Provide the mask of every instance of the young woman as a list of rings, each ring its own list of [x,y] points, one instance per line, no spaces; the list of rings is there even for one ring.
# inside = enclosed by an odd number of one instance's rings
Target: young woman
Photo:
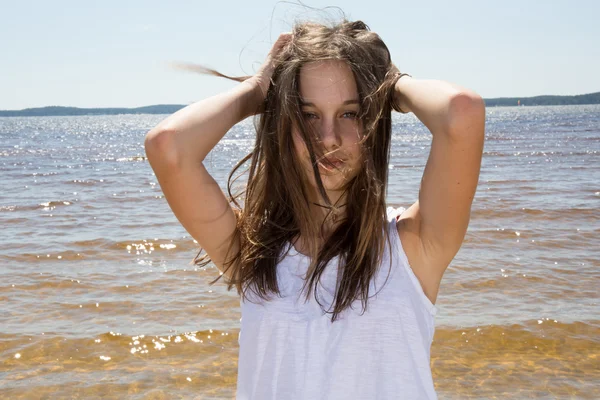
[[[434,331],[435,303],[443,273],[458,251],[466,232],[479,174],[484,139],[485,109],[483,99],[471,90],[442,81],[417,79],[398,71],[384,42],[362,22],[345,21],[334,26],[304,23],[279,37],[256,76],[233,78],[242,82],[229,91],[185,107],[164,120],[147,134],[145,145],[148,158],[169,204],[179,221],[206,252],[200,263],[213,262],[241,296],[242,323],[240,341],[237,399],[436,399],[430,366],[430,348]],[[392,110],[414,113],[432,133],[433,138],[417,201],[407,209],[387,207],[386,200]],[[227,198],[202,164],[205,157],[235,123],[256,114],[256,142],[252,152],[233,169],[251,160],[242,207],[230,192]]]

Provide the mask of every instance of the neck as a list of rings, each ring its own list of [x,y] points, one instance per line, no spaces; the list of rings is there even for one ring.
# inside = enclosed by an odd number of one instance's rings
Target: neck
[[[331,206],[326,205],[324,201],[315,192],[311,192],[308,200],[310,212],[313,220],[316,222],[318,227],[322,226],[323,230],[317,237],[303,237],[300,235],[296,236],[292,241],[297,251],[303,254],[308,254],[308,242],[316,243],[319,248],[341,222],[345,218],[347,206],[346,205],[347,196],[345,191],[326,191],[331,202]]]
[[[327,194],[331,202],[331,205],[327,205],[319,196],[313,195],[309,201],[311,213],[314,219],[318,222],[319,226],[324,223],[325,232],[327,233],[332,231],[346,215],[346,201],[347,197],[345,191],[328,191]]]

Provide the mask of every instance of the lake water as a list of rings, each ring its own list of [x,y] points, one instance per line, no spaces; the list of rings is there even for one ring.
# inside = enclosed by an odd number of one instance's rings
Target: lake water
[[[209,287],[208,283],[219,274],[215,267],[200,269],[191,263],[199,248],[173,215],[147,162],[143,146],[145,134],[167,115],[121,115],[105,116],[0,118],[0,225],[0,398],[177,398],[232,399],[235,393],[240,319],[239,299],[234,291],[227,292],[222,280]],[[431,352],[434,382],[440,399],[600,398],[600,105],[578,106],[488,108],[485,147],[478,190],[472,208],[471,223],[463,245],[444,276],[437,301],[436,332]],[[415,116],[395,114],[388,205],[409,207],[417,198],[420,180],[429,150],[431,135]],[[209,171],[223,187],[234,163],[249,151],[255,139],[251,119],[235,126],[205,160]]]

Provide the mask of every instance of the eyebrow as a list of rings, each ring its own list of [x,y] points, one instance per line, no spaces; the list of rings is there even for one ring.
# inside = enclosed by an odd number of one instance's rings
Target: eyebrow
[[[355,99],[349,99],[351,100],[347,100],[342,103],[343,105],[356,104],[360,104],[359,100]],[[314,103],[308,102],[305,101],[301,99],[300,101],[300,105],[303,106],[307,106],[316,107]]]

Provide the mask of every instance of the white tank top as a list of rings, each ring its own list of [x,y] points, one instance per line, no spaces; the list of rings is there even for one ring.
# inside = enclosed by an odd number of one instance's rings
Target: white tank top
[[[362,316],[362,301],[357,300],[332,323],[330,313],[325,314],[314,298],[314,290],[306,304],[300,291],[303,283],[302,277],[309,265],[309,258],[297,252],[290,244],[288,253],[277,267],[277,277],[282,297],[272,294],[269,302],[247,291],[252,302],[241,300],[241,329],[239,337],[239,356],[236,400],[348,400],[436,399],[430,365],[430,349],[434,333],[434,319],[437,309],[425,295],[406,258],[396,227],[396,217],[406,209],[388,207],[387,212],[392,251],[392,264],[390,272],[388,244],[379,270],[371,283],[367,308]],[[335,292],[338,256],[328,264],[323,274],[317,295],[324,308],[331,311]]]

